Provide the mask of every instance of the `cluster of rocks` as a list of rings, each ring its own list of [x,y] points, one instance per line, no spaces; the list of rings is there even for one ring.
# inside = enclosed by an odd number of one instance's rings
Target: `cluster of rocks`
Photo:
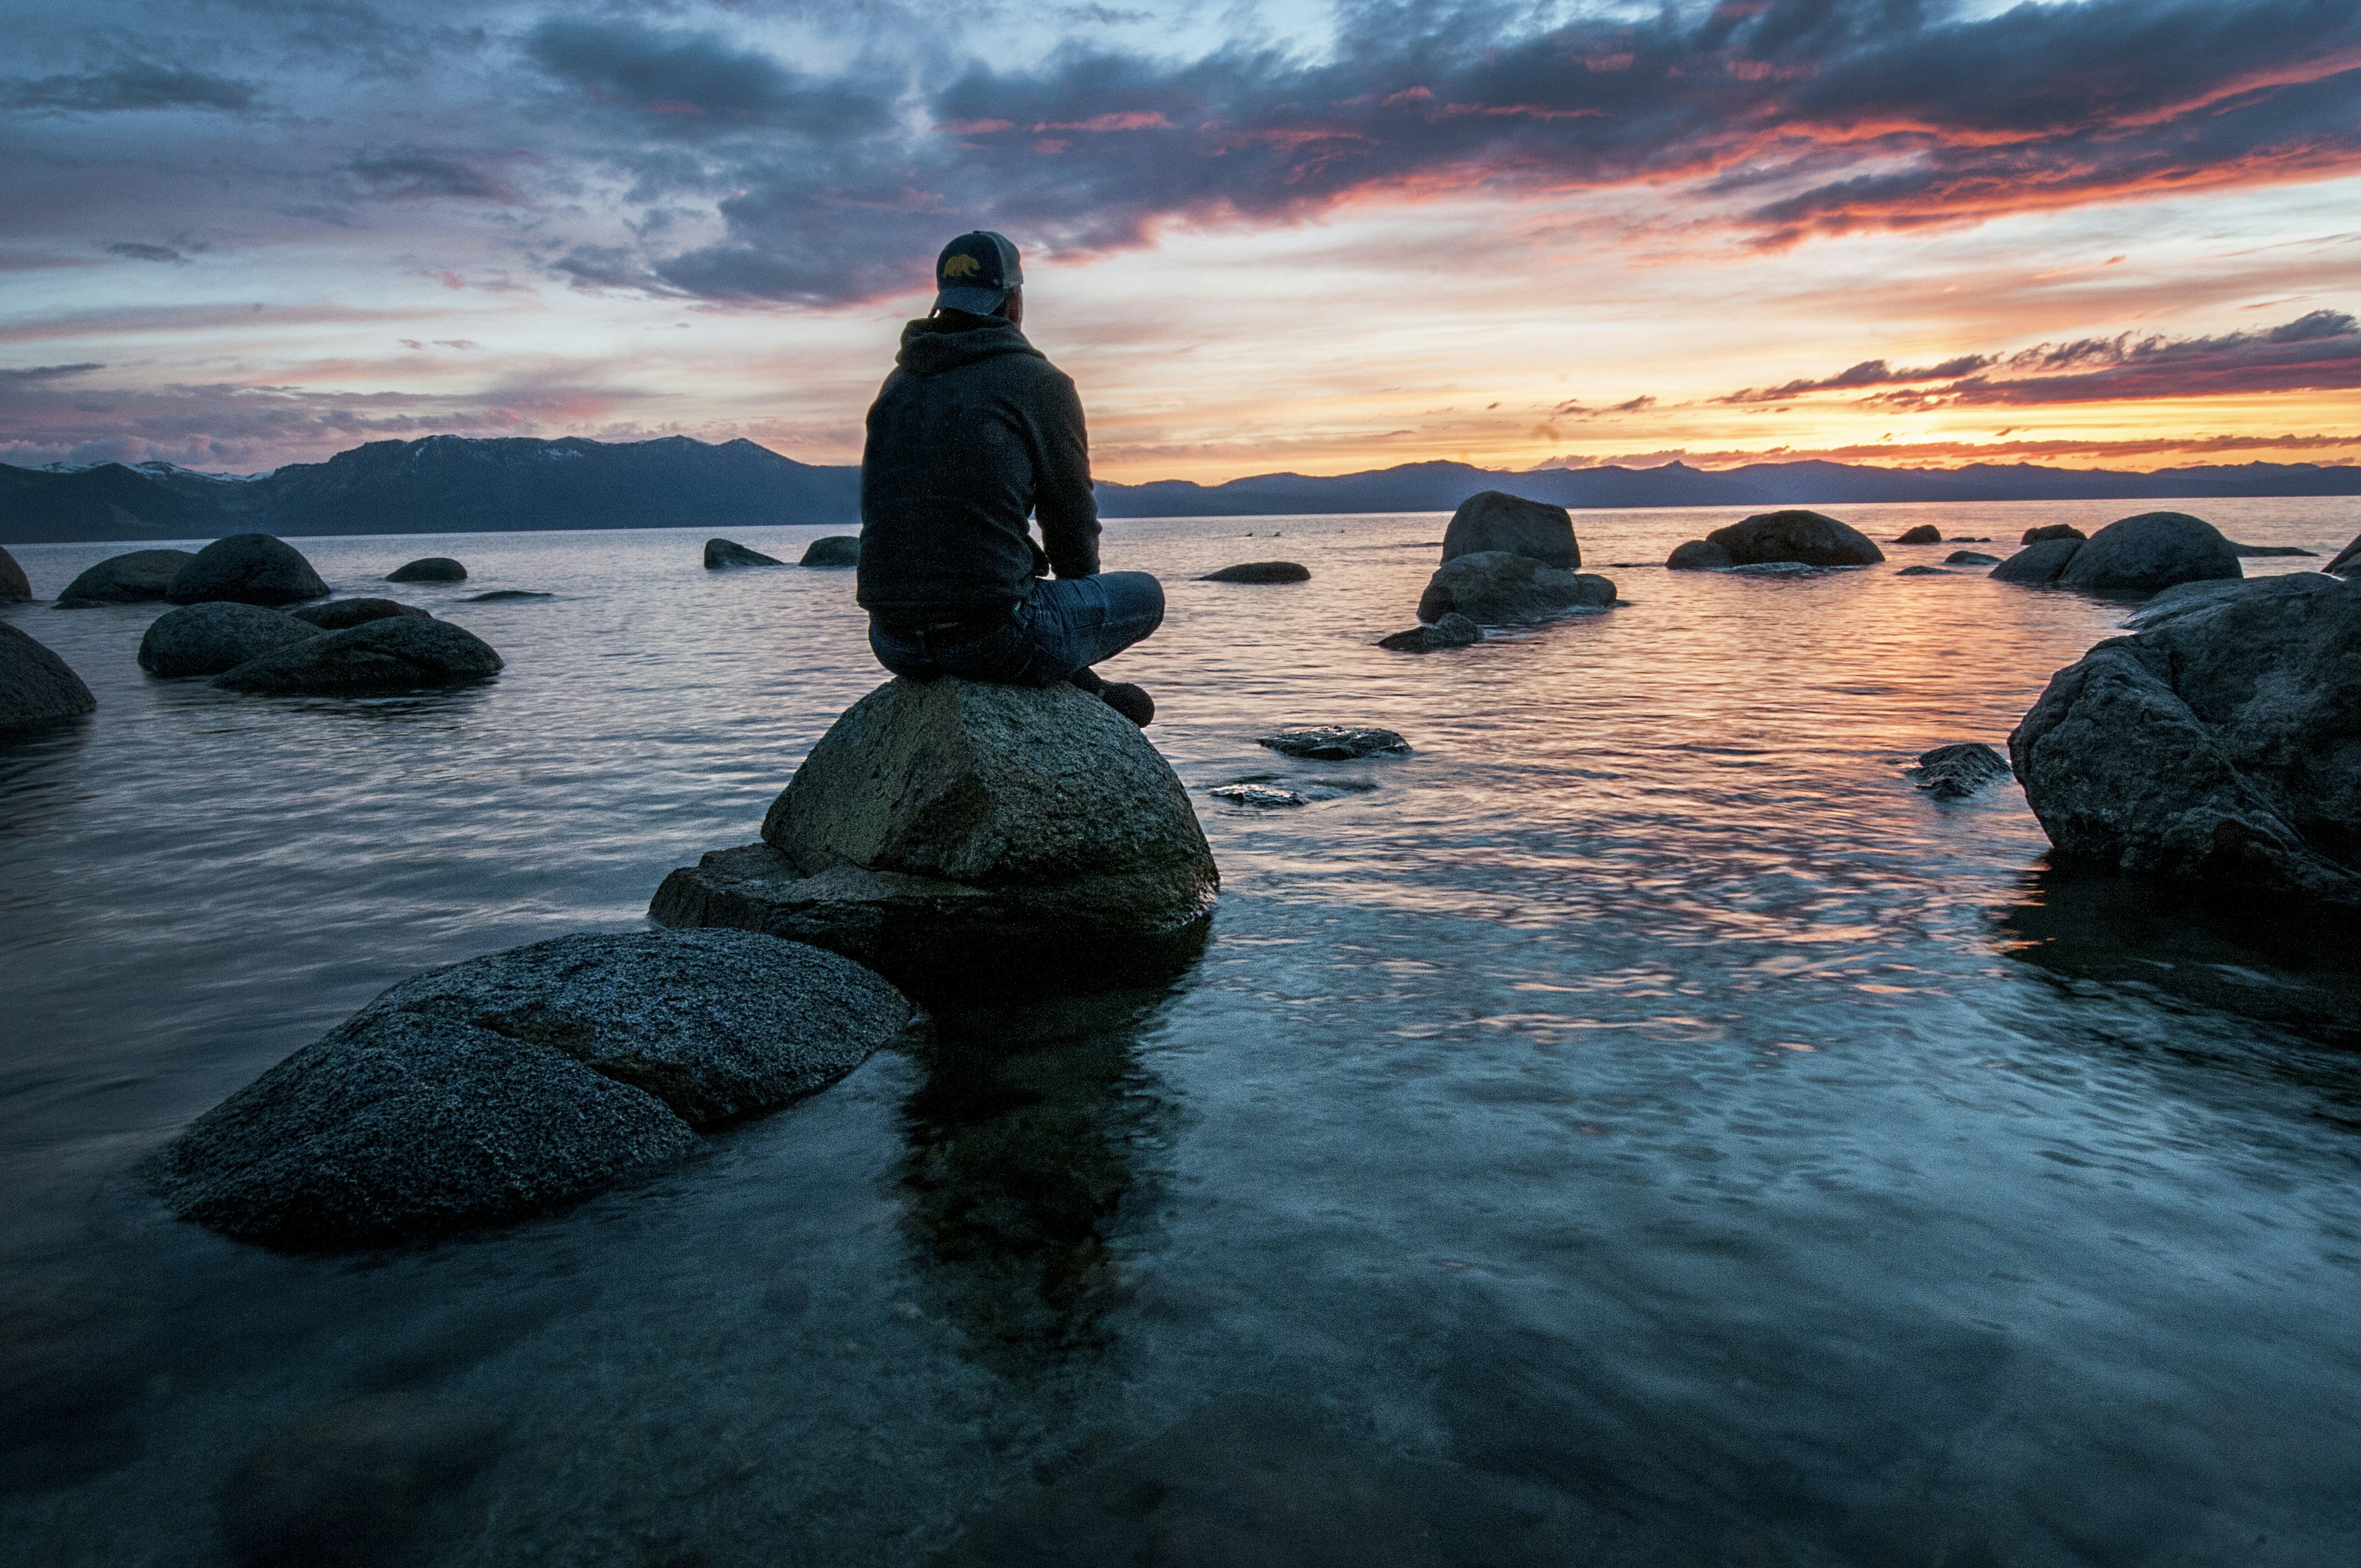
[[[910,1024],[912,1004],[882,978],[833,953],[748,932],[701,931],[567,936],[433,970],[401,983],[201,1117],[158,1156],[150,1176],[174,1213],[239,1239],[284,1249],[350,1248],[407,1242],[559,1209],[696,1153],[708,1131],[778,1107],[839,1080]]]
[[[1829,568],[1876,565],[1886,559],[1877,544],[1851,527],[1825,514],[1798,508],[1753,515],[1675,548],[1665,562],[1668,569],[1729,571],[1753,568]]]
[[[2182,512],[2150,512],[2121,520],[2087,537],[2065,524],[2027,532],[2023,548],[1988,574],[1994,581],[2052,586],[2094,593],[2152,593],[2184,582],[2237,578],[2243,575],[2236,548],[2211,524]]]
[[[1091,972],[1144,976],[1187,957],[1202,942],[1220,879],[1182,784],[1139,729],[1095,697],[1063,684],[1042,688],[895,678],[853,705],[821,739],[767,813],[758,842],[714,851],[665,877],[648,911],[657,924],[676,927],[731,927],[810,943],[850,957],[916,992],[1050,989]]]
[[[711,570],[785,565],[785,562],[727,539],[719,537],[708,540],[703,549],[703,565]],[[811,542],[796,564],[808,567],[839,568],[858,566],[860,543],[858,536],[826,536]]]
[[[1602,613],[1617,602],[1616,585],[1605,576],[1579,572],[1580,550],[1567,509],[1486,490],[1466,499],[1455,511],[1443,541],[1441,563],[1423,591],[1417,610],[1420,626],[1382,638],[1377,645],[1397,652],[1422,652],[1467,646],[1484,640],[1483,627],[1532,625],[1576,615]]]

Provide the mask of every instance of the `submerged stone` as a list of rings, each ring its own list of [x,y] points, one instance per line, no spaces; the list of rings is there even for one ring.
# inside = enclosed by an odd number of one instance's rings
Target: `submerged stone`
[[[1260,784],[1239,783],[1213,787],[1208,793],[1213,796],[1238,806],[1259,808],[1280,808],[1309,805],[1307,797],[1292,790]]]
[[[733,926],[810,942],[852,957],[906,985],[1085,989],[1190,948],[1213,909],[1219,876],[1184,788],[1143,733],[1103,702],[1068,685],[1026,688],[944,678],[925,684],[897,677],[840,716],[769,810],[760,843],[714,852],[666,877],[649,909],[652,919],[675,927]]]
[[[1379,640],[1377,646],[1391,651],[1422,653],[1445,649],[1470,646],[1486,640],[1482,627],[1464,614],[1454,611],[1443,616],[1432,625],[1423,625],[1389,635]]]
[[[1237,584],[1290,584],[1307,581],[1311,575],[1307,568],[1297,563],[1273,561],[1238,564],[1203,576],[1200,581]]]
[[[1371,756],[1407,753],[1412,749],[1400,734],[1386,729],[1328,726],[1288,730],[1257,739],[1257,743],[1286,755],[1324,761],[1354,760]]]
[[[1966,798],[1992,784],[2011,777],[2009,764],[1990,746],[1978,742],[1963,742],[1937,747],[1917,756],[1916,768],[1907,771],[1916,787],[1940,798]]]

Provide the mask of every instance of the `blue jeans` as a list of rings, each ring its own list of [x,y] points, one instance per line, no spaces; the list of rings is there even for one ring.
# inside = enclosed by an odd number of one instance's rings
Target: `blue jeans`
[[[1115,572],[1086,577],[1037,580],[1028,598],[1014,608],[1008,625],[980,637],[945,642],[923,636],[890,633],[873,620],[869,641],[878,662],[893,674],[924,681],[945,675],[997,684],[1044,686],[1072,678],[1092,665],[1145,639],[1160,626],[1166,603],[1159,579],[1147,573]]]

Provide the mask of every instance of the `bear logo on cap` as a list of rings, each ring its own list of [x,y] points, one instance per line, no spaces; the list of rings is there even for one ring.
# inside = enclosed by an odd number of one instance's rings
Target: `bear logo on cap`
[[[975,257],[965,255],[954,255],[945,259],[942,268],[942,275],[946,280],[976,276],[980,271],[980,262]]]

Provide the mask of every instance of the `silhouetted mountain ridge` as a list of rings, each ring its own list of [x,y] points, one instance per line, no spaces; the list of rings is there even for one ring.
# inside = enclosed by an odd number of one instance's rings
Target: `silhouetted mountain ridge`
[[[366,444],[318,464],[290,465],[258,477],[221,477],[159,464],[60,470],[0,466],[0,543],[192,539],[253,531],[290,536],[675,527],[715,530],[803,524],[851,529],[858,521],[858,467],[803,465],[743,439],[715,444],[678,436],[637,443],[441,436]],[[1098,485],[1102,514],[1120,518],[1450,511],[1467,496],[1488,488],[1580,510],[1695,506],[1732,507],[2037,499],[2200,499],[2224,496],[2361,496],[2361,467],[2262,463],[2192,466],[2143,473],[1984,464],[1952,469],[1889,468],[1818,461],[1760,464],[1708,472],[1676,461],[1654,467],[1549,468],[1519,473],[1439,460],[1332,477],[1267,473],[1208,487],[1189,481]]]

